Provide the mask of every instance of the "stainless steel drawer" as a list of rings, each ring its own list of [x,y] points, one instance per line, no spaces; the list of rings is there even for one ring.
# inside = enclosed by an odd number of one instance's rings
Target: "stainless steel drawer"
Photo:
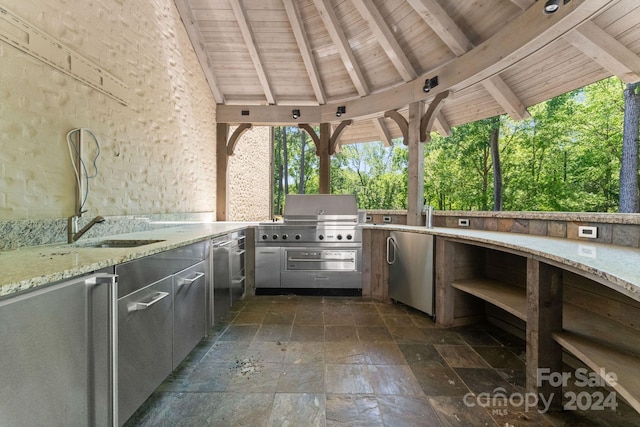
[[[174,296],[173,359],[174,370],[204,336],[205,332],[205,310],[206,306],[205,293],[206,278],[205,274],[206,264],[204,261],[196,265],[177,273],[174,277],[173,286]]]

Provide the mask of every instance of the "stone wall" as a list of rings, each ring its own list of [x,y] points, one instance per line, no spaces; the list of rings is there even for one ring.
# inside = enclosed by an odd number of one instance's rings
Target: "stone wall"
[[[89,128],[99,137],[101,153],[98,162],[98,176],[90,181],[90,192],[85,207],[90,215],[126,215],[183,212],[214,212],[216,188],[215,172],[215,103],[197,58],[172,0],[103,1],[71,0],[5,0],[1,6],[118,78],[128,86],[126,106],[70,76],[0,40],[0,211],[0,220],[57,218],[74,214],[75,186],[65,135],[73,128]],[[232,167],[256,174],[269,140],[258,129],[255,133],[256,146],[240,141]],[[246,177],[234,173],[233,191],[251,191],[251,195],[233,194],[234,203],[256,202],[255,187],[242,184]],[[237,219],[259,215],[233,206],[232,210]],[[96,144],[87,136],[85,146],[86,158],[96,153]],[[264,210],[263,200],[250,208]],[[254,146],[259,152],[254,155],[251,151]],[[247,168],[241,165],[246,161],[251,163]]]

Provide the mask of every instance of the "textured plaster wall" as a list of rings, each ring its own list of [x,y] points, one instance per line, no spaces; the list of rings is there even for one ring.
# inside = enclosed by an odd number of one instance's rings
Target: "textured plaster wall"
[[[72,128],[83,127],[92,129],[100,139],[102,153],[98,161],[99,175],[90,182],[90,193],[85,207],[90,215],[127,215],[131,214],[215,211],[215,103],[191,44],[172,0],[2,0],[2,6],[120,79],[129,87],[128,107],[0,40],[0,220],[57,218],[72,215],[75,201],[74,179],[64,135]],[[251,159],[251,154],[244,156],[241,142],[239,155]],[[87,143],[87,155],[92,154],[93,147]]]
[[[228,169],[228,189],[229,193],[228,200],[228,216],[231,221],[263,221],[269,219],[270,215],[272,177],[271,172],[271,140],[269,127],[253,127],[242,135],[235,148],[234,155],[229,158]],[[230,128],[231,135],[235,128]]]

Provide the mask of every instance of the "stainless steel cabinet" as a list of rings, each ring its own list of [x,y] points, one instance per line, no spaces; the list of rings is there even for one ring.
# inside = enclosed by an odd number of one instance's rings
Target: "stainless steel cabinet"
[[[4,299],[0,301],[0,426],[110,426],[115,424],[116,382],[116,345],[117,341],[116,314],[116,280],[114,275],[97,274],[70,280]]]
[[[281,283],[281,272],[282,268],[281,264],[282,260],[282,253],[283,249],[280,247],[272,247],[266,246],[264,247],[256,245],[255,250],[255,288],[279,288]]]
[[[232,305],[243,296],[245,289],[245,235],[244,231],[230,233],[230,239],[233,242],[230,246],[230,285],[231,305]]]
[[[215,325],[219,322],[229,310],[232,304],[237,300],[242,297],[245,287],[245,272],[244,268],[245,260],[245,231],[239,231],[215,238],[212,242],[212,249],[211,249],[213,277],[212,283],[213,291],[213,301],[210,302],[214,312],[210,315]]]
[[[174,312],[173,335],[173,368],[175,369],[205,335],[205,296],[206,284],[205,279],[206,265],[204,261],[189,268],[177,273],[173,278]]]
[[[172,341],[173,329],[173,302],[172,295],[173,277],[167,277],[118,300],[119,360],[119,424],[123,424],[171,372],[173,367],[172,358],[173,345]]]
[[[392,231],[387,240],[387,262],[389,266],[389,282],[388,293],[389,297],[431,315],[434,314],[433,258],[434,240],[432,235],[407,232],[400,232]]]

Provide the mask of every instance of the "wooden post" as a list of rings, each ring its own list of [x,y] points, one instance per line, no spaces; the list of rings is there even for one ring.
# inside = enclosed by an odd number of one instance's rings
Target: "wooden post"
[[[424,146],[420,141],[420,125],[422,116],[423,106],[422,102],[415,102],[409,105],[408,136],[408,195],[407,218],[407,225],[424,225],[422,214],[422,210],[424,203]]]
[[[330,194],[330,152],[329,150],[331,134],[331,127],[329,123],[320,123],[320,146],[318,151],[319,159],[319,194]]]
[[[552,375],[561,374],[562,370],[562,347],[552,339],[552,332],[562,330],[562,273],[560,269],[528,257],[527,264],[527,285],[526,362],[526,385],[527,393],[534,393],[538,396],[543,395],[545,400],[551,399],[550,409],[559,411],[562,407],[562,385],[553,386],[546,380],[538,382],[539,374],[545,372]]]
[[[227,197],[228,181],[228,164],[227,143],[229,127],[228,123],[218,123],[216,130],[216,221],[223,221],[227,220],[228,208],[227,209],[228,201]]]

